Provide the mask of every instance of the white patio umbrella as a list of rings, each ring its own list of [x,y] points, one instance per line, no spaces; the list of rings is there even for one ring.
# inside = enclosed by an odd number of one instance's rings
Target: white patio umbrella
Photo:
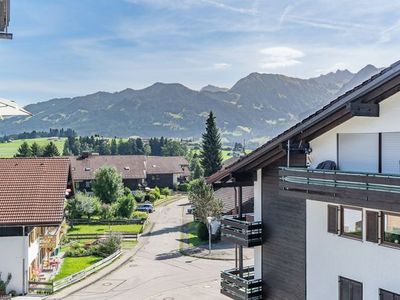
[[[16,102],[9,100],[1,98],[0,99],[0,119],[3,119],[3,116],[9,116],[28,115],[32,115],[31,113],[27,111],[23,108],[19,106]]]

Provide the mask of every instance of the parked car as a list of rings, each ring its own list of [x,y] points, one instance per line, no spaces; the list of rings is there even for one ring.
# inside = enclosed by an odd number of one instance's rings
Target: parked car
[[[140,204],[138,205],[136,210],[139,211],[148,212],[146,213],[151,213],[155,211],[154,206],[152,204],[148,203],[144,204]]]

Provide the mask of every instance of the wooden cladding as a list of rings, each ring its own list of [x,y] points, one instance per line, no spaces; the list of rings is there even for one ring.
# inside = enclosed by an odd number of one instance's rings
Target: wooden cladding
[[[377,243],[379,242],[379,213],[375,211],[366,211],[366,240],[370,242]]]
[[[347,278],[341,277],[339,277],[339,300],[362,300],[363,298],[363,286],[361,282],[358,282]]]
[[[338,234],[339,230],[338,225],[339,225],[338,218],[338,207],[333,205],[328,205],[328,226],[328,231],[329,233]]]

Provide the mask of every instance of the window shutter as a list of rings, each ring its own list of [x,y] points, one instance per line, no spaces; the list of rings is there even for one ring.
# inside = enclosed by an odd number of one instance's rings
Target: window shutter
[[[380,300],[400,300],[400,295],[381,289],[379,291]]]
[[[333,205],[328,205],[328,232],[331,233],[337,234],[338,232],[338,207]]]
[[[379,235],[379,223],[378,218],[379,220],[379,216],[378,212],[370,211],[366,211],[366,240],[370,242],[378,243]]]
[[[350,298],[351,293],[350,290],[350,285],[349,281],[341,277],[339,279],[339,299],[342,300],[349,300]]]
[[[343,277],[339,277],[339,300],[362,300],[363,298],[363,286],[361,282],[354,281]],[[389,299],[385,299],[383,300],[387,300]]]
[[[363,298],[363,291],[362,284],[357,282],[351,282],[352,292],[352,300],[362,300]]]

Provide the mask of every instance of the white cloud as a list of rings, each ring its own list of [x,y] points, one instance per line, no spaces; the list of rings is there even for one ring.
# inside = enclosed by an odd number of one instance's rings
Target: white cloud
[[[229,68],[233,65],[226,63],[215,63],[214,65],[213,63],[213,68],[217,70],[224,70]]]
[[[271,47],[269,48],[265,48],[259,51],[264,57],[261,62],[261,67],[265,69],[274,69],[282,67],[286,67],[296,65],[301,63],[300,58],[304,57],[304,53],[301,51],[293,48],[287,47]]]
[[[209,6],[217,8],[222,10],[229,11],[241,14],[253,15],[257,14],[258,10],[256,8],[256,2],[252,2],[250,8],[238,6],[231,5],[227,4],[220,0],[125,0],[126,2],[134,4],[141,4],[150,5],[161,8],[178,9],[190,9],[196,6]]]

